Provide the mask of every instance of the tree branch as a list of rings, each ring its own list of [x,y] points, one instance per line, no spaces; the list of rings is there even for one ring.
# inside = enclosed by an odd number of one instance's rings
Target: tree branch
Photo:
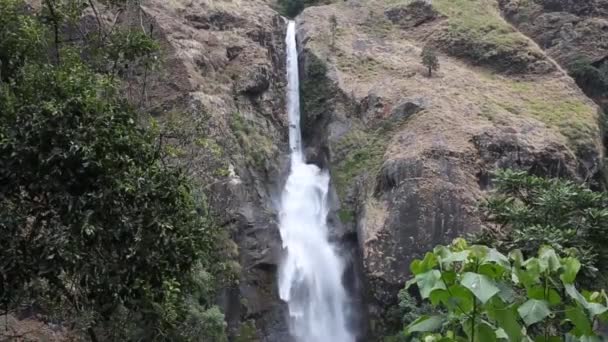
[[[95,15],[96,20],[98,25],[98,31],[101,38],[104,39],[104,35],[105,37],[103,26],[98,12],[94,4],[93,0],[88,0],[89,5],[92,9]]]
[[[57,63],[60,63],[59,41],[59,24],[55,10],[55,9],[52,2],[54,0],[45,0],[45,2],[50,13],[52,22],[53,22],[54,34],[55,55],[57,60]]]

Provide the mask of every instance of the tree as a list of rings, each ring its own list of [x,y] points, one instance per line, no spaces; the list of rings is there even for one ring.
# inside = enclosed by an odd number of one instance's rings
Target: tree
[[[335,49],[335,43],[337,31],[338,22],[336,17],[335,14],[332,14],[329,19],[330,28],[331,36],[331,46],[332,50]]]
[[[440,66],[439,61],[436,50],[427,44],[423,49],[421,55],[422,60],[422,64],[428,69],[428,76],[431,77],[432,75],[432,71],[438,70]]]
[[[525,172],[506,169],[497,171],[493,180],[495,188],[494,192],[480,207],[488,225],[481,234],[473,238],[474,242],[494,246],[502,252],[520,248],[525,256],[530,256],[543,245],[549,245],[561,254],[569,254],[577,257],[583,265],[581,281],[585,282],[587,286],[598,286],[597,279],[607,270],[608,260],[607,246],[608,240],[608,193],[592,191],[585,186],[564,179],[549,179],[530,175]]]
[[[413,341],[478,341],[482,342],[507,341],[600,341],[594,329],[594,324],[608,320],[608,298],[604,290],[597,292],[579,291],[574,284],[581,266],[578,260],[572,257],[560,258],[552,248],[544,246],[539,249],[537,256],[526,259],[519,250],[512,250],[507,256],[494,249],[479,245],[469,246],[464,239],[457,239],[449,246],[437,246],[423,258],[412,262],[410,268],[414,276],[405,287],[417,286],[422,299],[429,302],[438,310],[437,314],[421,316],[405,328],[404,335],[411,336]]]
[[[203,202],[194,200],[192,183],[183,172],[165,161],[166,148],[158,142],[158,132],[137,124],[147,117],[139,115],[120,95],[120,86],[113,75],[99,74],[83,61],[80,46],[60,42],[42,18],[25,13],[24,4],[15,0],[0,0],[0,219],[0,308],[10,312],[26,305],[41,307],[54,317],[88,333],[93,341],[97,340],[95,327],[110,324],[119,317],[135,327],[117,340],[179,340],[183,333],[176,328],[189,317],[207,317],[216,337],[223,334],[221,314],[212,308],[212,292],[215,270],[221,264],[217,252],[217,229]],[[143,42],[144,37],[139,36],[136,44],[127,45],[130,51],[117,54],[122,58],[141,55],[132,48],[137,45],[150,52],[156,45]],[[60,1],[46,1],[58,19],[62,6]],[[48,46],[53,46],[57,56],[48,56]]]

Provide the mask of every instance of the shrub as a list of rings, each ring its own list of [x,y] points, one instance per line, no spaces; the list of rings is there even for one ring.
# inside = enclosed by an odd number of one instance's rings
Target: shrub
[[[608,76],[605,71],[605,68],[596,68],[591,61],[585,58],[579,58],[568,65],[569,74],[574,78],[576,82],[586,94],[592,97],[600,96],[604,94],[608,91]]]
[[[414,260],[411,264],[411,270],[414,277],[406,286],[417,286],[422,298],[429,301],[434,308],[446,311],[420,317],[405,328],[404,334],[426,341],[478,341],[482,342],[500,341],[600,341],[593,324],[607,320],[608,302],[605,292],[579,292],[574,283],[581,266],[577,259],[570,257],[560,258],[552,248],[544,246],[540,248],[537,256],[526,259],[520,250],[513,250],[507,256],[494,249],[479,245],[470,246],[461,238],[448,247],[438,246],[421,260]]]
[[[493,246],[504,252],[514,249],[520,249],[525,256],[530,256],[543,245],[548,245],[563,254],[577,257],[583,263],[583,275],[580,279],[590,284],[597,283],[597,279],[606,269],[608,258],[606,249],[608,226],[608,194],[604,192],[595,192],[582,185],[560,179],[548,179],[530,175],[523,171],[501,170],[496,172],[494,181],[495,191],[480,208],[490,225],[473,241]],[[603,272],[597,272],[598,267]]]
[[[23,305],[35,305],[65,324],[87,331],[95,342],[95,327],[124,324],[129,331],[107,331],[118,334],[117,340],[159,340],[176,333],[175,328],[197,309],[209,318],[210,327],[223,335],[223,326],[217,322],[221,313],[210,311],[212,293],[194,289],[214,286],[213,272],[219,263],[216,247],[217,234],[213,221],[204,209],[205,203],[194,199],[191,182],[182,171],[164,161],[167,152],[158,140],[158,132],[137,125],[142,119],[120,95],[113,76],[96,74],[82,59],[79,47],[66,44],[60,47],[44,22],[22,12],[23,4],[13,0],[0,0],[0,129],[0,233],[4,238],[0,239],[0,305],[7,311],[19,309]],[[154,50],[156,45],[146,43],[141,35],[124,48],[138,46],[147,51]],[[115,45],[112,51],[122,59],[142,57],[134,51],[120,53],[120,46]],[[209,274],[204,281],[196,278],[195,266]],[[49,58],[47,47],[56,47],[57,58]],[[60,1],[51,2],[60,9]],[[140,334],[141,338],[124,337]],[[191,301],[199,306],[192,309]]]
[[[331,38],[330,47],[331,45],[332,50],[335,49],[335,45],[337,30],[338,24],[337,17],[333,14],[332,14],[329,19],[330,28]]]
[[[304,8],[305,4],[304,0],[278,0],[278,3],[282,13],[288,17],[293,18],[299,14]]]
[[[432,72],[438,70],[440,65],[439,66],[439,61],[436,50],[427,44],[423,49],[421,55],[421,62],[428,70],[428,76],[430,77],[432,76]]]

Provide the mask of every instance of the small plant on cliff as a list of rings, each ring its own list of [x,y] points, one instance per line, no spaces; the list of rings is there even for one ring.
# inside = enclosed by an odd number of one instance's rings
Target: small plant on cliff
[[[437,71],[440,66],[438,57],[437,52],[434,48],[429,45],[425,45],[422,51],[421,56],[421,63],[427,68],[428,72],[428,76],[431,77],[433,71]]]
[[[336,37],[338,24],[337,17],[333,14],[332,14],[329,19],[330,30],[331,36],[331,47],[333,51],[335,48]]]
[[[567,66],[570,75],[574,78],[576,82],[587,95],[593,97],[604,96],[608,91],[608,71],[605,65],[599,68],[594,65],[592,61],[584,57],[579,57]]]
[[[478,243],[491,245],[503,252],[519,248],[525,256],[531,256],[541,245],[549,245],[560,253],[574,254],[583,264],[581,279],[591,286],[607,270],[608,260],[607,246],[608,222],[608,193],[592,191],[586,187],[563,179],[549,179],[530,175],[524,171],[502,170],[495,173],[494,183],[495,191],[481,206],[482,212],[490,225],[474,240]],[[598,268],[602,271],[597,273]]]
[[[526,259],[520,250],[513,250],[507,256],[494,249],[479,245],[469,246],[464,239],[458,239],[448,247],[438,246],[421,260],[414,260],[410,266],[414,277],[407,286],[417,285],[422,298],[438,310],[445,310],[445,313],[421,316],[405,328],[404,334],[425,341],[467,341],[476,342],[509,341],[513,342],[530,341],[601,341],[594,329],[595,325],[608,319],[608,298],[605,291],[594,292],[580,291],[575,287],[575,280],[581,266],[578,260],[572,257],[560,258],[551,247],[542,246],[536,256]]]

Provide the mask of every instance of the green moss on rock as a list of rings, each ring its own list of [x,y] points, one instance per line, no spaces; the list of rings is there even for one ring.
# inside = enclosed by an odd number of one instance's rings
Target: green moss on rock
[[[431,38],[435,45],[450,55],[466,59],[476,64],[483,65],[502,72],[519,73],[532,71],[539,72],[546,72],[554,69],[554,65],[547,61],[543,53],[530,42],[527,38],[512,27],[501,16],[494,0],[433,0],[432,5],[436,11],[446,19],[440,30],[436,31]],[[401,6],[414,3],[421,0],[399,0],[390,2]]]
[[[359,176],[367,175],[375,179],[380,170],[384,160],[384,155],[391,137],[395,131],[399,129],[405,122],[407,118],[400,118],[396,119],[390,119],[382,121],[368,128],[359,127],[353,129],[336,143],[333,149],[336,157],[332,170],[332,176],[338,192],[341,197],[345,197],[349,188]]]
[[[244,152],[245,160],[252,165],[258,168],[262,169],[266,168],[267,161],[275,156],[278,152],[277,148],[273,141],[253,122],[247,121],[240,113],[236,113],[231,116],[230,126],[236,140],[237,145]]]
[[[256,328],[255,323],[252,319],[242,323],[239,329],[237,336],[235,336],[234,341],[235,342],[253,342],[258,341],[256,334]]]

